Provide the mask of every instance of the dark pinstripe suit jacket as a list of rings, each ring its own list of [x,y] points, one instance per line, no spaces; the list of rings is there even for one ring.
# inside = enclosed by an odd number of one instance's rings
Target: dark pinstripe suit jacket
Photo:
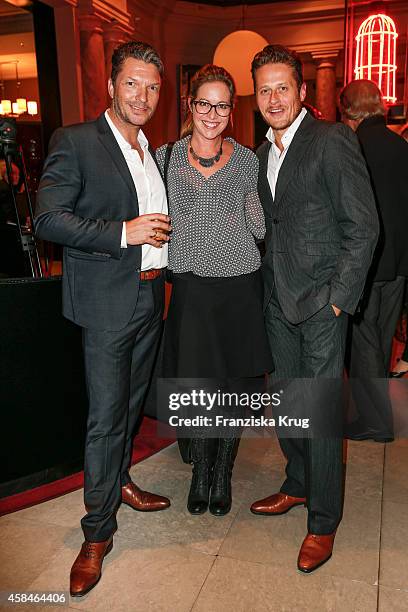
[[[308,112],[297,130],[279,172],[274,201],[267,178],[267,166],[270,143],[265,141],[257,151],[260,167],[258,188],[266,219],[266,252],[262,265],[265,287],[265,309],[275,284],[280,304],[287,319],[295,324],[306,320],[329,302],[350,314],[354,313],[362,293],[378,236],[378,220],[375,203],[366,166],[356,137],[352,130],[341,124],[315,120]]]
[[[96,329],[117,330],[124,328],[134,314],[138,296],[142,246],[130,246],[121,250],[122,221],[131,219],[139,215],[137,193],[124,156],[103,114],[97,120],[64,128],[59,128],[53,135],[38,192],[35,224],[36,234],[41,238],[64,245],[63,312],[67,318],[84,327]],[[155,160],[154,152],[150,150]]]

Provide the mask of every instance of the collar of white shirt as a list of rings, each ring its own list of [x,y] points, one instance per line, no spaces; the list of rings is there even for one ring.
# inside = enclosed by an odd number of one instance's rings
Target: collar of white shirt
[[[107,109],[104,114],[109,126],[111,129],[122,151],[125,151],[133,149],[131,145],[124,137],[114,124],[110,117]],[[149,144],[147,139],[145,135],[141,129],[140,129],[138,133],[138,141],[144,152],[148,149]]]
[[[296,132],[305,116],[307,112],[306,108],[303,107],[299,114],[283,135],[281,141],[285,150],[289,146]],[[275,137],[272,128],[270,127],[265,137],[273,144],[275,144]]]

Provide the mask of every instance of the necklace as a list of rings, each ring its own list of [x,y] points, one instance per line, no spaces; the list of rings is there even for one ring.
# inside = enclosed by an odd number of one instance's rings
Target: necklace
[[[216,155],[210,158],[204,158],[197,155],[193,149],[191,143],[191,139],[190,142],[190,152],[194,160],[198,162],[202,167],[208,168],[212,166],[217,162],[219,161],[223,151],[222,148],[222,139],[221,142],[220,147]]]

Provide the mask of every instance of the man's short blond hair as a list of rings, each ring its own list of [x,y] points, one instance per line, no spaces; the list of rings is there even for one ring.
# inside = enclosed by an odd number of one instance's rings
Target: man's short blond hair
[[[373,81],[361,79],[353,81],[344,87],[340,94],[340,108],[342,115],[351,120],[362,120],[370,116],[381,115],[386,115],[386,110],[381,91]]]

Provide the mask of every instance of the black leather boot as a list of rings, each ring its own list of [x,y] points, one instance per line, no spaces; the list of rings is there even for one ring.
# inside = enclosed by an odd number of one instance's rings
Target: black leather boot
[[[231,478],[233,465],[235,456],[237,438],[219,439],[219,444],[217,458],[214,466],[209,509],[212,514],[216,516],[222,516],[226,514],[230,511],[232,503],[231,484]]]
[[[194,515],[202,514],[206,512],[208,508],[211,474],[212,468],[210,458],[210,443],[209,439],[192,438],[190,450],[193,467],[192,474],[192,479],[188,497],[187,508],[190,513]]]

